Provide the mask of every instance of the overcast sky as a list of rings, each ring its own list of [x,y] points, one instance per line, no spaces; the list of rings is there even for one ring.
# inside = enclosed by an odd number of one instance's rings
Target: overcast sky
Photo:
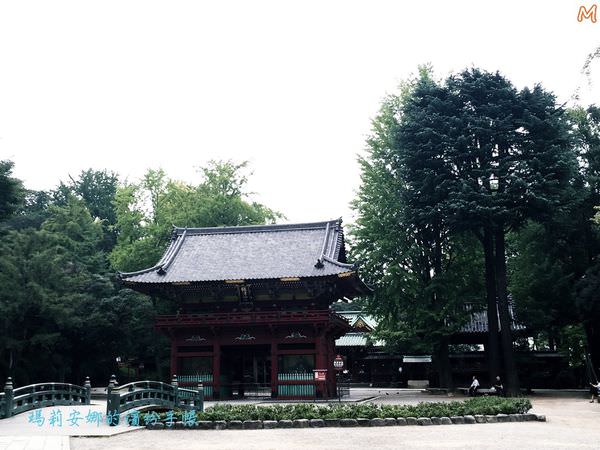
[[[254,198],[284,213],[291,222],[322,220],[343,216],[346,222],[351,221],[350,202],[361,181],[356,156],[364,150],[364,142],[382,98],[424,63],[432,63],[439,77],[470,66],[500,71],[519,87],[541,83],[565,103],[581,85],[582,103],[600,103],[600,90],[579,73],[587,55],[600,45],[600,22],[577,22],[578,6],[599,3],[585,0],[423,1],[238,0],[192,1],[16,1],[0,0],[0,159],[12,159],[16,165],[14,173],[31,189],[48,189],[87,168],[112,170],[134,182],[149,168],[163,167],[170,177],[196,183],[199,179],[196,169],[211,159],[249,160],[253,171],[250,188],[258,194]],[[600,59],[592,65],[592,80],[600,81]]]

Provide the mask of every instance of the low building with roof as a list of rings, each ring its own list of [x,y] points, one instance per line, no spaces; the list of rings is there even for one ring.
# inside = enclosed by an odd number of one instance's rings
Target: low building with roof
[[[177,314],[157,316],[155,328],[171,340],[171,375],[177,374],[181,385],[193,385],[203,381],[207,398],[229,398],[253,393],[282,398],[299,398],[330,397],[335,395],[335,380],[333,362],[335,355],[335,340],[351,329],[347,321],[328,307],[339,299],[368,294],[370,290],[359,278],[356,265],[347,262],[342,222],[338,220],[312,223],[205,228],[174,228],[171,242],[161,259],[152,267],[135,272],[118,274],[125,286],[160,299],[167,299],[176,305]]]
[[[406,387],[413,383],[418,384],[424,380],[428,380],[428,374],[432,357],[428,355],[394,354],[386,350],[384,340],[373,338],[371,334],[379,324],[376,318],[361,311],[339,311],[338,313],[348,321],[351,328],[349,332],[336,340],[336,351],[345,358],[350,382],[372,386],[383,386]]]
[[[352,330],[336,340],[336,351],[344,356],[351,382],[375,386],[414,387],[422,385],[424,380],[428,380],[432,386],[437,385],[437,378],[430,355],[416,355],[408,353],[389,353],[385,347],[385,341],[372,338],[371,333],[377,328],[378,322],[376,318],[361,311],[339,311],[340,315],[348,320]],[[465,310],[470,313],[469,319],[450,339],[454,349],[449,356],[456,384],[469,384],[473,374],[482,380],[487,379],[487,366],[484,348],[487,343],[489,329],[487,313],[483,306],[466,303]],[[563,357],[555,352],[545,351],[519,351],[516,355],[523,369],[521,376],[526,385],[536,384],[541,387],[554,387],[558,385],[546,384],[538,379],[530,381],[532,372],[549,374],[549,378],[556,378],[565,365]],[[509,305],[509,312],[512,318],[512,331],[515,338],[526,338],[526,327],[515,319],[512,301]]]

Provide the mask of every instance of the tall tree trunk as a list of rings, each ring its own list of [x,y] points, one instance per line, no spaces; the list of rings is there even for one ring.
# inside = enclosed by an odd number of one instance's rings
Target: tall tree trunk
[[[548,344],[549,350],[554,351],[558,351],[556,350],[560,347],[561,343],[559,335],[559,328],[555,326],[551,326],[549,329],[548,334]]]
[[[450,337],[446,335],[439,339],[438,343],[434,347],[434,353],[441,386],[453,391],[454,386],[452,375],[452,371],[449,356],[449,345]],[[434,239],[435,243],[433,263],[435,276],[441,276],[443,271],[442,262],[442,257],[443,251],[442,246],[441,227],[438,222],[434,222]],[[436,289],[433,300],[434,304],[436,303],[445,302],[443,294]],[[439,325],[443,327],[444,323]]]
[[[505,239],[503,227],[501,225],[495,233],[495,243],[496,251],[495,258],[499,316],[500,320],[500,330],[505,371],[506,373],[506,390],[509,395],[516,395],[520,392],[519,379],[514,355],[512,334],[511,319],[508,302],[507,287],[507,277],[505,247]]]
[[[600,325],[596,322],[592,321],[584,322],[584,327],[586,335],[588,347],[588,351],[590,355],[591,363],[596,376],[600,377]]]
[[[454,389],[454,385],[453,381],[452,372],[449,356],[449,338],[444,338],[434,348],[434,361],[439,377],[440,387],[446,388],[450,391]]]
[[[165,380],[164,373],[163,369],[161,365],[161,359],[159,355],[158,349],[155,349],[154,358],[156,369],[157,379],[160,380]]]
[[[490,383],[494,381],[496,376],[500,374],[500,361],[499,334],[497,304],[496,299],[497,295],[496,288],[493,234],[491,228],[486,226],[484,229],[483,243],[485,262],[485,279],[487,307],[488,334],[487,353],[489,377]]]

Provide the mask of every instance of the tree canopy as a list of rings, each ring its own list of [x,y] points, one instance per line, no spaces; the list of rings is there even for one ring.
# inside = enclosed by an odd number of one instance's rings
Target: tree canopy
[[[448,356],[449,339],[468,319],[465,303],[481,304],[481,287],[476,268],[481,258],[468,235],[451,235],[448,220],[436,203],[442,200],[438,184],[444,176],[444,167],[433,158],[423,158],[412,154],[407,144],[399,144],[399,137],[412,126],[419,127],[419,140],[426,144],[419,149],[431,155],[439,149],[438,129],[424,127],[416,121],[428,120],[429,110],[414,110],[414,117],[408,118],[409,104],[424,96],[430,96],[440,102],[440,91],[427,70],[423,70],[418,79],[404,85],[400,96],[390,96],[384,101],[379,114],[373,122],[373,133],[368,140],[367,156],[359,160],[362,171],[362,184],[353,205],[358,214],[356,225],[352,228],[353,254],[360,260],[368,281],[376,286],[375,294],[368,302],[369,309],[381,318],[380,334],[393,346],[434,353],[442,385],[452,386]],[[421,170],[427,174],[418,179],[412,176],[415,170]]]
[[[113,266],[122,271],[132,271],[150,267],[159,260],[169,241],[173,226],[192,227],[234,226],[271,223],[283,216],[264,205],[249,199],[251,194],[247,189],[247,177],[244,173],[248,163],[239,164],[229,161],[213,161],[201,170],[202,180],[197,186],[169,179],[162,170],[149,170],[140,183],[132,183],[119,187],[115,196],[117,243],[110,256]]]
[[[15,164],[11,161],[5,160],[0,162],[0,222],[6,219],[10,216],[17,210],[24,198],[25,194],[24,188],[22,182],[12,176],[12,171]]]
[[[386,117],[375,121],[374,128],[380,139],[368,141],[368,157],[360,161],[363,171],[363,181],[356,205],[359,215],[355,234],[358,246],[366,251],[379,269],[373,271],[374,280],[385,286],[396,286],[387,293],[400,308],[406,307],[402,299],[410,283],[405,274],[423,273],[423,279],[435,278],[449,269],[444,267],[444,260],[454,261],[453,252],[464,256],[468,246],[452,244],[466,233],[480,241],[485,269],[479,273],[485,283],[490,336],[487,347],[491,377],[499,373],[501,367],[500,348],[510,390],[517,391],[518,381],[512,350],[513,340],[509,310],[506,244],[505,236],[522,228],[528,220],[545,221],[569,208],[576,165],[567,113],[555,103],[554,97],[540,86],[518,90],[502,74],[473,69],[465,70],[442,81],[434,80],[430,70],[422,69],[418,77],[402,86],[399,95],[385,99],[382,109]],[[466,298],[457,285],[440,288],[433,298],[448,306],[451,296]],[[378,191],[389,197],[376,206],[360,197],[371,191],[374,178]],[[407,264],[399,262],[397,257],[411,247],[417,248],[418,260]],[[429,302],[412,292],[408,294],[417,309],[431,310]],[[384,229],[395,230],[397,236],[409,236],[403,241],[388,245]],[[365,234],[373,222],[383,224],[376,233]],[[464,258],[470,268],[476,267],[477,257]],[[440,321],[430,324],[430,332],[440,328]],[[379,168],[378,176],[372,177],[373,168]],[[462,279],[453,274],[450,279]]]
[[[145,363],[146,376],[162,379],[168,364],[169,343],[153,330],[155,313],[168,309],[169,304],[155,303],[146,296],[121,287],[116,276],[116,269],[131,268],[154,264],[162,252],[173,224],[190,226],[236,225],[271,222],[281,215],[263,205],[252,201],[246,187],[245,163],[213,162],[202,170],[202,183],[190,185],[169,179],[162,170],[150,170],[140,183],[120,183],[116,173],[88,169],[52,191],[26,191],[20,181],[11,177],[12,163],[3,161],[0,179],[2,212],[0,246],[0,378],[10,375],[21,385],[31,382],[54,381],[82,382],[85,376],[94,376],[93,383],[104,383],[117,369],[116,359]]]

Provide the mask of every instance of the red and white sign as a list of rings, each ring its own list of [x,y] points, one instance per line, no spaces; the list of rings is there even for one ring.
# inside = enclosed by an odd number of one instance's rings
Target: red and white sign
[[[314,370],[314,379],[317,381],[326,381],[327,369],[318,369]]]

